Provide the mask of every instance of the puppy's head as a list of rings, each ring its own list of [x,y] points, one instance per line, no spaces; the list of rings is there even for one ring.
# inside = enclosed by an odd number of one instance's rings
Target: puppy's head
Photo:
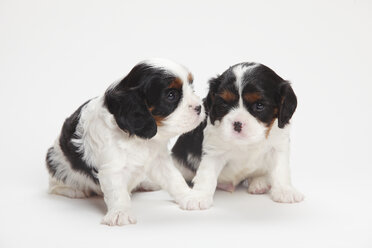
[[[297,106],[297,99],[288,81],[284,80],[269,68],[261,64],[251,63],[242,63],[231,67],[221,75],[210,80],[210,87],[208,95],[204,101],[204,105],[209,115],[210,120],[212,124],[221,127],[223,137],[232,142],[255,143],[267,138],[274,124],[280,128],[284,128],[291,118]]]
[[[170,136],[178,135],[193,129],[201,122],[204,117],[204,112],[200,98],[195,95],[192,88],[193,79],[191,73],[183,66],[171,61],[163,59],[152,59],[141,62],[134,67],[124,79],[109,88],[105,94],[105,104],[110,112],[114,117],[118,126],[124,131],[132,135],[148,139],[153,137],[157,134],[161,135]]]

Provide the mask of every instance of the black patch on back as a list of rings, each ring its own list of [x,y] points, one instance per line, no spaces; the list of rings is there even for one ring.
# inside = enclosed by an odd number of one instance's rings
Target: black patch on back
[[[77,148],[72,142],[71,139],[81,138],[75,135],[77,125],[78,125],[82,108],[87,104],[90,100],[79,107],[70,117],[66,119],[63,125],[59,141],[60,146],[63,153],[70,163],[72,169],[92,179],[94,183],[99,184],[99,180],[95,177],[93,172],[98,170],[87,165],[85,161],[82,158],[83,154],[80,153]],[[47,157],[48,159],[48,154]]]
[[[175,144],[172,149],[172,156],[182,163],[183,165],[187,167],[191,170],[195,172],[199,166],[199,164],[190,164],[187,158],[188,158],[189,154],[201,160],[202,154],[202,145],[204,137],[203,131],[207,124],[207,117],[200,125],[193,130],[180,136]]]

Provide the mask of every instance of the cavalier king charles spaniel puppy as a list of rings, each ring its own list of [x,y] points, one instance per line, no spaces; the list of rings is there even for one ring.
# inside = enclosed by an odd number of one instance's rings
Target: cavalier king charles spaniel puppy
[[[123,225],[137,222],[130,210],[130,193],[143,182],[149,180],[167,191],[182,208],[186,208],[192,192],[179,171],[174,166],[167,147],[168,142],[171,138],[194,129],[205,119],[205,112],[200,98],[195,95],[192,87],[193,79],[191,73],[183,66],[165,59],[151,59],[139,63],[121,80],[111,85],[103,95],[86,102],[75,111],[64,123],[60,134],[52,147],[47,151],[46,164],[50,175],[49,188],[50,193],[62,195],[74,198],[82,198],[95,194],[104,196],[104,200],[107,206],[107,213],[102,220],[102,224],[113,225]]]
[[[304,196],[291,185],[289,163],[290,120],[297,106],[297,98],[289,82],[284,80],[268,67],[257,63],[241,63],[231,67],[221,75],[209,81],[209,92],[203,103],[208,116],[197,128],[188,133],[181,135],[172,149],[173,160],[186,179],[193,182],[193,189],[199,193],[186,204],[189,209],[206,209],[212,205],[212,200],[216,187],[232,192],[237,184],[248,179],[248,192],[254,194],[262,194],[270,191],[271,199],[277,202],[290,203],[303,201]]]

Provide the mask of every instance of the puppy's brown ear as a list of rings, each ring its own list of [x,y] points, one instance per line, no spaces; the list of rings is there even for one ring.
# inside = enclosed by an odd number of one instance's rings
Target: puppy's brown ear
[[[221,79],[220,76],[218,76],[209,80],[209,91],[207,97],[203,99],[203,103],[205,110],[208,114],[210,118],[212,124],[214,124],[215,119],[215,115],[213,110],[213,106],[215,95],[216,94],[221,83]]]
[[[110,90],[105,94],[105,103],[109,111],[114,117],[118,126],[124,131],[127,132],[131,135],[135,135],[142,138],[149,139],[156,135],[157,131],[157,126],[155,121],[151,114],[146,106],[145,100],[138,89],[128,89],[117,87]]]
[[[289,83],[290,82],[284,81],[280,87],[280,100],[278,118],[278,127],[280,128],[284,128],[286,124],[288,124],[297,107],[297,98],[292,88]]]

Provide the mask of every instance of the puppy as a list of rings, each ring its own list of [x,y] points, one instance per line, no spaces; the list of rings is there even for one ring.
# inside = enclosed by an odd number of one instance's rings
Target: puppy
[[[130,210],[130,192],[147,178],[169,192],[176,202],[183,206],[184,198],[190,195],[190,189],[182,176],[174,166],[167,147],[169,139],[193,129],[198,126],[205,117],[205,113],[200,99],[193,93],[192,76],[186,68],[171,61],[160,59],[152,59],[137,64],[126,77],[110,86],[103,95],[88,101],[81,106],[65,121],[60,134],[54,144],[47,152],[46,163],[50,176],[50,182],[49,189],[50,193],[76,198],[88,197],[93,194],[103,195],[108,210],[101,223],[112,225],[123,225],[137,222]]]
[[[263,194],[270,190],[271,198],[277,202],[290,203],[302,201],[304,196],[291,185],[289,166],[289,122],[297,106],[297,99],[288,81],[284,80],[269,68],[261,64],[253,63],[241,63],[231,67],[221,75],[209,81],[209,92],[204,101],[204,106],[208,115],[207,119],[194,130],[179,137],[172,150],[172,156],[175,163],[187,180],[193,180],[193,188],[200,193],[198,197],[190,199],[187,205],[189,209],[208,208],[212,205],[212,199],[216,186],[228,191],[233,191],[236,185],[248,178],[249,183],[248,192],[254,194]]]

